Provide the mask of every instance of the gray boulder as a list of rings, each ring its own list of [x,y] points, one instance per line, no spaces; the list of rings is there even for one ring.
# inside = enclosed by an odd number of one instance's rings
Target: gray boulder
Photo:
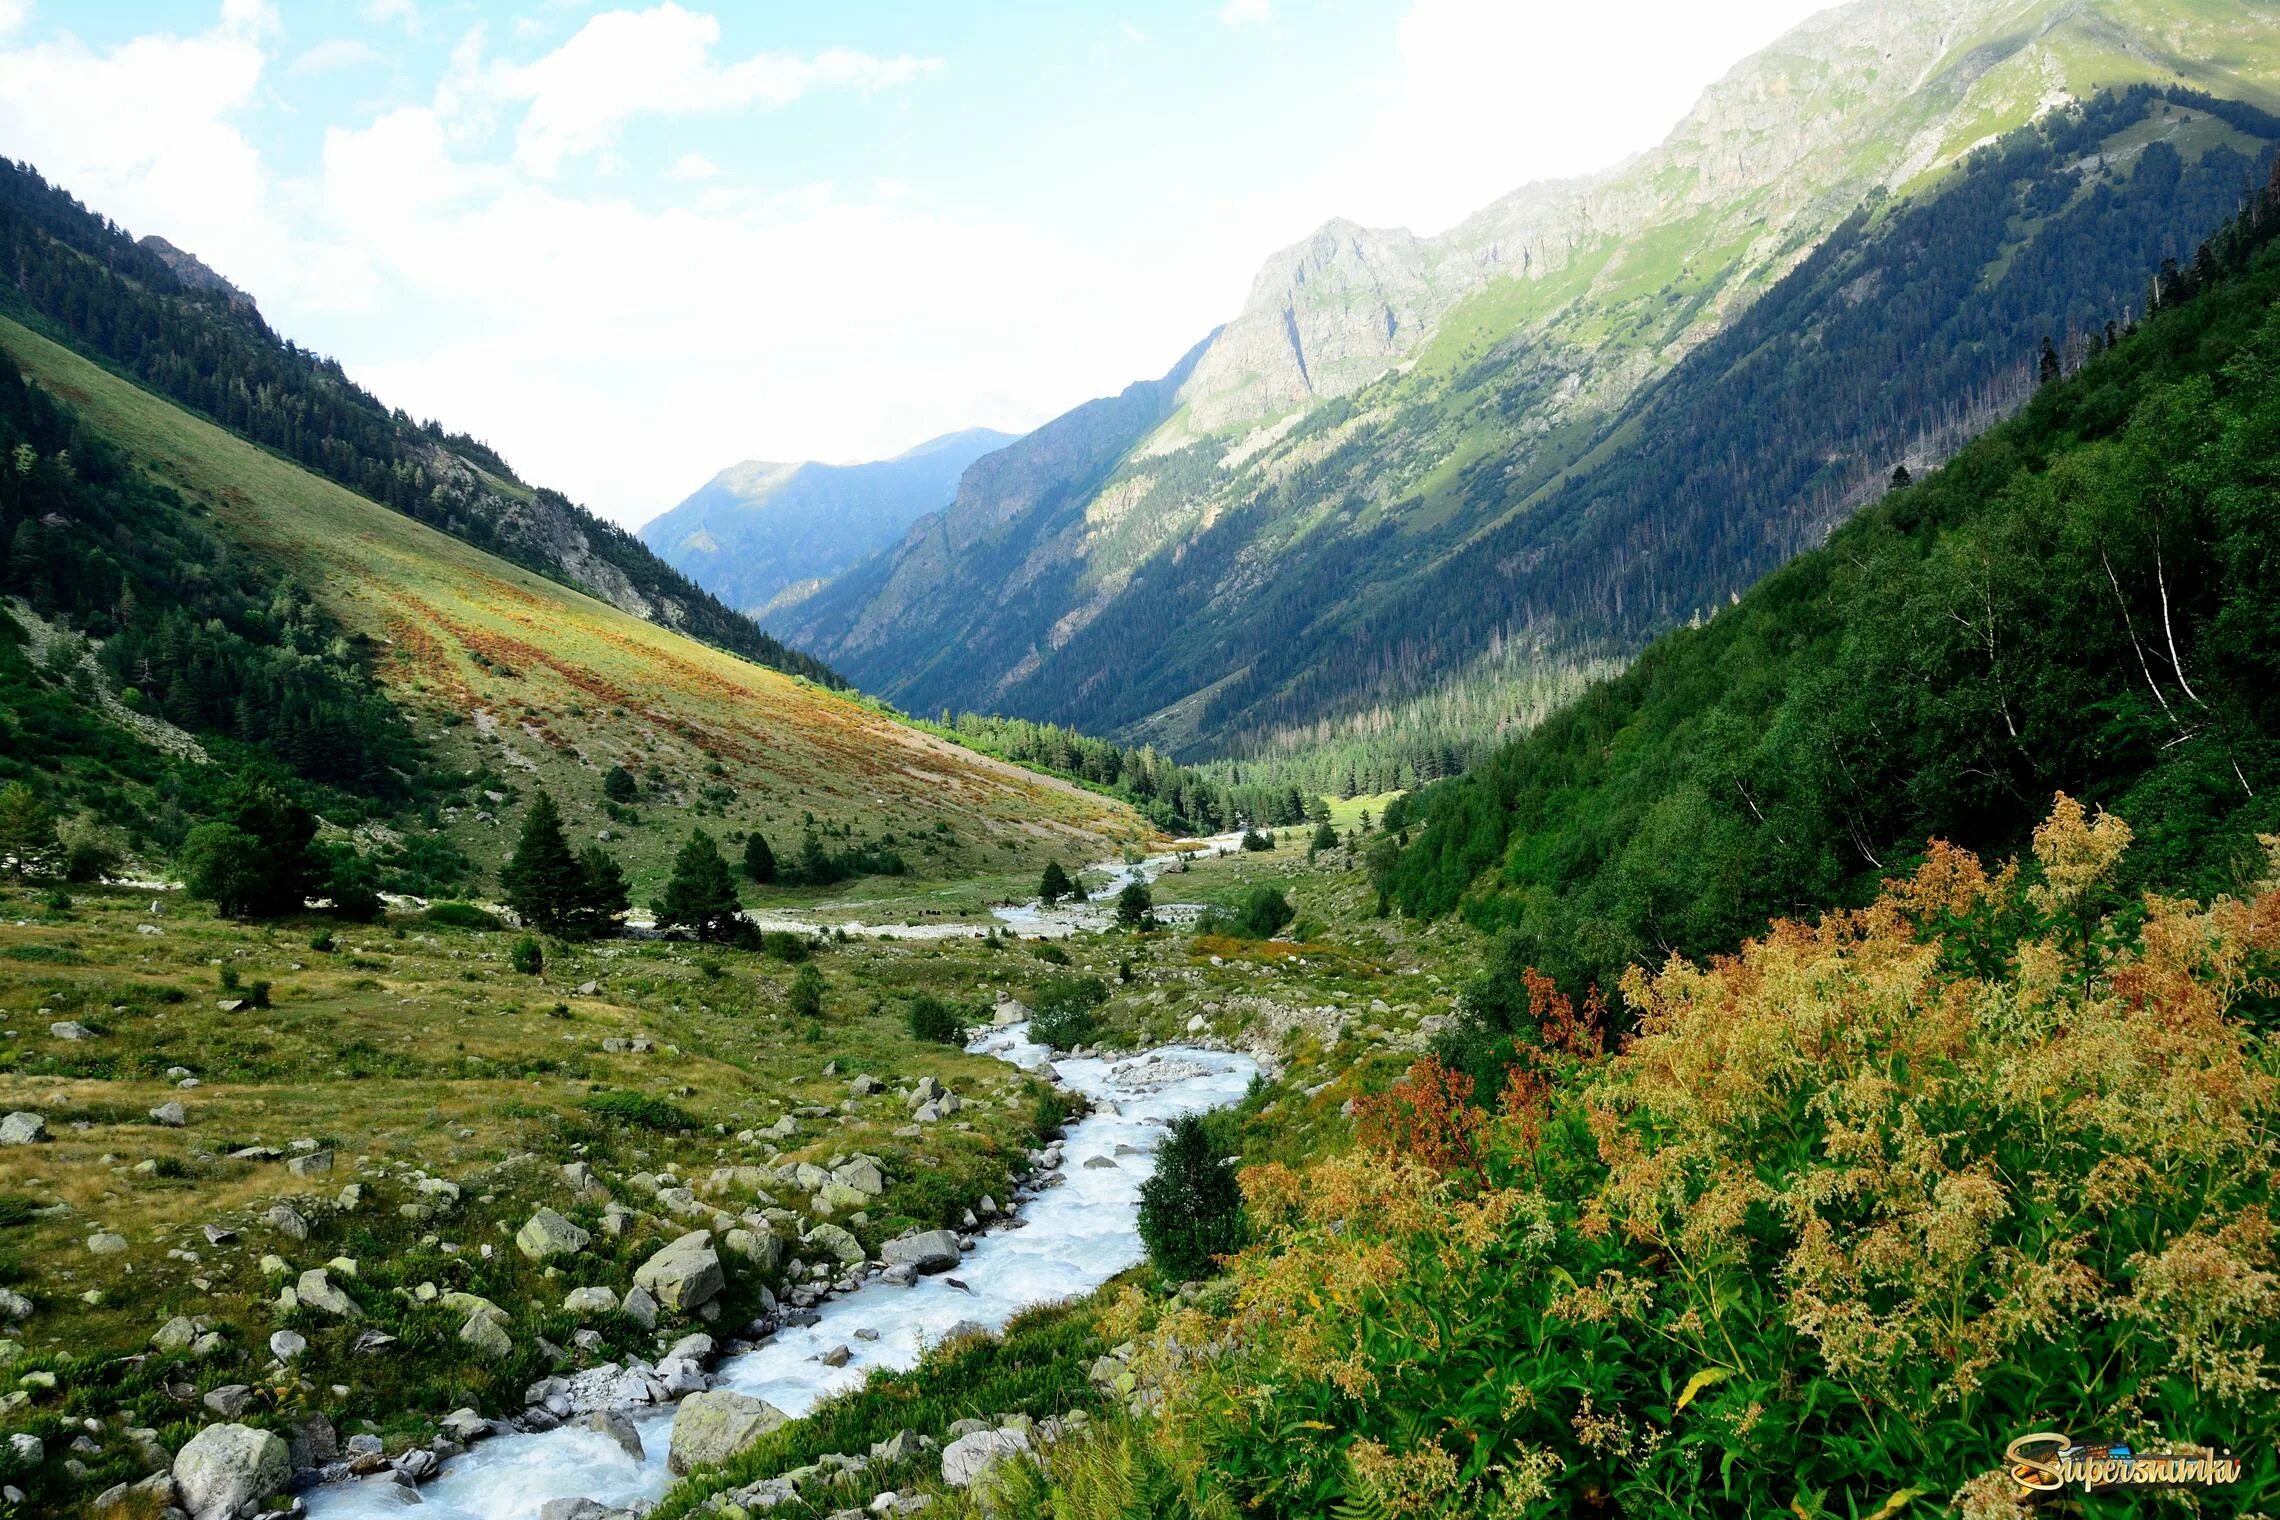
[[[179,1100],[169,1100],[149,1110],[149,1117],[157,1124],[167,1127],[183,1127],[186,1123],[186,1109]]]
[[[337,1284],[333,1283],[326,1268],[312,1268],[301,1273],[295,1285],[296,1296],[300,1304],[338,1318],[351,1319],[361,1317],[361,1309]]]
[[[590,1234],[553,1209],[541,1206],[525,1223],[515,1237],[517,1248],[530,1260],[543,1262],[557,1256],[572,1254],[584,1249],[591,1239]]]
[[[867,1258],[861,1244],[851,1233],[834,1224],[817,1224],[804,1238],[804,1243],[813,1250],[821,1253],[845,1266],[858,1266]]]
[[[644,1446],[638,1431],[630,1419],[616,1411],[596,1411],[575,1422],[579,1426],[599,1433],[610,1439],[630,1458],[637,1464],[644,1459]]]
[[[654,1296],[658,1304],[669,1310],[688,1312],[716,1298],[726,1285],[723,1271],[709,1231],[700,1230],[683,1235],[653,1255],[636,1271],[635,1284]]]
[[[1026,1432],[1016,1429],[986,1429],[961,1436],[943,1448],[941,1464],[942,1481],[955,1489],[968,1487],[996,1463],[1029,1450],[1030,1442]]]
[[[260,1509],[264,1500],[284,1490],[292,1476],[289,1446],[272,1432],[237,1424],[225,1423],[205,1427],[192,1437],[174,1458],[173,1477],[178,1501],[194,1520],[242,1520]]]
[[[962,1258],[957,1237],[947,1230],[933,1230],[888,1241],[881,1246],[881,1258],[891,1265],[912,1267],[922,1273],[937,1273],[956,1267]]]
[[[784,1413],[764,1401],[726,1390],[693,1393],[682,1401],[675,1416],[668,1455],[668,1470],[677,1475],[727,1460],[787,1422]]]
[[[43,1142],[48,1139],[46,1119],[42,1114],[26,1111],[11,1112],[0,1120],[0,1145],[23,1145]]]

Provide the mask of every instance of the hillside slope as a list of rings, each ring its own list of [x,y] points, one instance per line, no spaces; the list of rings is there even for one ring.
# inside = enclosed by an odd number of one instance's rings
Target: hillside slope
[[[1539,493],[1623,438],[1635,402],[1775,289],[1870,201],[1909,205],[1942,188],[1969,150],[2074,98],[2138,81],[2199,85],[2226,99],[2270,104],[2280,86],[2280,6],[2107,0],[1948,0],[1934,7],[1863,0],[1819,16],[1722,80],[1658,150],[1603,177],[1521,190],[1435,240],[1335,224],[1268,263],[1244,312],[1213,337],[1178,381],[1161,421],[1109,468],[1050,494],[1052,522],[1009,502],[987,552],[1024,594],[1001,603],[936,605],[915,592],[928,577],[870,570],[779,616],[777,627],[910,708],[993,707],[1201,753],[1227,753],[1247,734],[1402,707],[1498,647],[1523,687],[1636,643],[1763,570],[1746,556],[1702,556],[1701,573],[1622,593],[1628,624],[1610,635],[1547,596],[1547,579],[1603,570],[1552,534],[1507,547],[1496,563],[1534,574],[1483,599],[1450,597],[1441,562],[1479,533],[1532,512]],[[2189,168],[2218,152],[2224,194],[2201,187],[2096,230],[2133,258],[2190,248],[2230,208],[2269,137],[2231,125],[2184,130],[2156,124]],[[2022,205],[1989,252],[1958,253],[1951,273],[2012,281],[2018,305],[2053,324],[2107,317],[2137,284],[2068,291],[2033,256],[2017,271],[2013,244],[2036,242],[2045,214]],[[2023,357],[1990,352],[1955,392],[1903,387],[1900,432],[1943,428]],[[2098,178],[2128,179],[2144,142],[2114,142],[2111,161],[2044,169],[2060,204]],[[1949,292],[1966,348],[2008,337]],[[1739,516],[1716,531],[1751,545],[1781,537],[1782,525]],[[933,568],[941,552],[922,523],[894,558]],[[1810,517],[1826,481],[1770,508]],[[1123,678],[1133,649],[1151,650],[1146,683]],[[958,654],[924,666],[906,656],[928,643]],[[1465,625],[1441,630],[1430,615],[1454,601]],[[1844,428],[1819,444],[1848,451],[1861,441]]]
[[[244,295],[185,251],[152,237],[141,243],[23,165],[0,159],[0,311],[120,368],[146,387],[379,502],[642,617],[778,668],[836,684],[827,666],[779,643],[657,558],[633,536],[552,490],[525,484],[487,444],[389,409],[350,380],[338,364],[278,336]]]
[[[1405,851],[1376,862],[1381,889],[1405,911],[1431,915],[1460,906],[1480,925],[1510,929],[1508,960],[1610,987],[1627,967],[1727,952],[1766,921],[1873,896],[1881,879],[1905,873],[1934,837],[1991,856],[2020,849],[2059,790],[2128,819],[2137,836],[2119,885],[2201,896],[2244,890],[2267,868],[2258,837],[2280,829],[2280,686],[2274,683],[2273,491],[2279,479],[2280,179],[2252,215],[2214,242],[2204,263],[2163,277],[2163,311],[2150,325],[2039,390],[2022,415],[1971,444],[1936,474],[1899,489],[1699,627],[1666,634],[1630,667],[1470,773],[1413,798],[1407,820],[1424,826]]]
[[[638,535],[660,558],[733,607],[761,617],[782,597],[810,592],[857,561],[896,542],[919,517],[949,505],[966,468],[979,458],[1015,441],[1016,436],[975,427],[935,438],[889,459],[851,465],[745,461],[719,472],[706,485],[642,527]]]
[[[494,815],[538,784],[554,793],[577,835],[604,832],[638,884],[655,879],[691,820],[724,834],[756,827],[795,845],[804,831],[896,849],[921,877],[1033,868],[1047,858],[1090,859],[1145,831],[1122,806],[919,733],[841,695],[717,650],[502,560],[309,473],[128,383],[20,325],[0,320],[0,349],[150,473],[205,509],[238,550],[285,569],[350,636],[372,641],[377,677],[422,742],[447,764],[479,778],[468,803],[432,820],[436,830],[478,861],[496,862],[509,841]],[[599,782],[613,763],[635,773],[646,803],[672,810],[672,826],[605,817]]]

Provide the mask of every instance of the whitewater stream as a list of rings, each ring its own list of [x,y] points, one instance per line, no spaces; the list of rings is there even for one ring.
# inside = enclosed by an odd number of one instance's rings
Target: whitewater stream
[[[874,1278],[855,1292],[823,1301],[815,1325],[781,1330],[770,1344],[717,1364],[714,1385],[760,1397],[796,1418],[829,1395],[858,1385],[873,1368],[909,1368],[924,1348],[964,1321],[997,1331],[1025,1307],[1083,1295],[1144,1257],[1135,1227],[1140,1186],[1152,1166],[1149,1156],[1172,1118],[1235,1103],[1259,1068],[1241,1054],[1173,1046],[1126,1056],[1053,1060],[1022,1024],[990,1030],[968,1047],[1030,1070],[1054,1069],[1062,1082],[1093,1100],[1094,1112],[1067,1127],[1061,1181],[1020,1207],[1017,1225],[983,1233],[957,1269],[900,1289]],[[587,1496],[614,1506],[661,1495],[672,1483],[666,1468],[673,1408],[630,1411],[646,1453],[637,1462],[604,1434],[575,1427],[496,1437],[449,1461],[440,1476],[420,1488],[422,1520],[531,1520],[547,1499]],[[377,1482],[351,1482],[307,1491],[308,1509],[321,1520],[404,1515],[404,1501]],[[854,1352],[846,1366],[828,1369],[818,1358],[842,1344]]]

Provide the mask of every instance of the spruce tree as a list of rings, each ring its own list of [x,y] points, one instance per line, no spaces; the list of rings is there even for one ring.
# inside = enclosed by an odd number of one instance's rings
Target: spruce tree
[[[1073,895],[1075,889],[1070,879],[1057,861],[1050,861],[1044,869],[1040,884],[1039,895],[1043,906],[1052,907],[1061,899]]]
[[[0,863],[18,878],[48,874],[56,868],[61,855],[55,813],[31,787],[19,781],[0,789]]]
[[[1141,1185],[1138,1231],[1159,1274],[1175,1283],[1204,1277],[1213,1270],[1213,1258],[1240,1250],[1244,1236],[1242,1195],[1229,1156],[1200,1116],[1188,1115],[1175,1120],[1157,1153],[1153,1174]]]
[[[581,910],[586,886],[584,874],[564,835],[560,815],[548,792],[539,791],[529,809],[515,851],[499,872],[506,903],[529,925],[557,933]]]
[[[743,867],[746,876],[755,883],[765,885],[774,884],[778,879],[778,866],[771,847],[761,832],[754,830],[747,836],[743,853]]]
[[[590,845],[579,854],[580,892],[575,919],[576,927],[588,936],[605,936],[615,931],[615,915],[630,907],[630,895],[626,878],[615,860],[597,845]]]
[[[734,938],[740,919],[741,906],[734,877],[711,836],[696,828],[678,852],[668,883],[653,905],[660,928],[686,928],[703,941],[724,942]]]

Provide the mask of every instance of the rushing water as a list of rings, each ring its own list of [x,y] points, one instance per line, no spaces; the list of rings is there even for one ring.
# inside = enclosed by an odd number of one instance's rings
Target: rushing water
[[[1087,1293],[1143,1257],[1135,1229],[1139,1186],[1151,1166],[1148,1157],[1172,1117],[1229,1105],[1240,1097],[1258,1068],[1248,1056],[1172,1046],[1136,1055],[1050,1061],[1050,1054],[1018,1025],[989,1031],[969,1048],[1036,1071],[1052,1066],[1063,1082],[1095,1101],[1095,1112],[1068,1127],[1061,1181],[1022,1207],[1019,1226],[982,1234],[956,1270],[899,1289],[874,1279],[856,1292],[824,1301],[817,1324],[781,1331],[772,1343],[715,1367],[716,1384],[765,1399],[795,1417],[829,1394],[857,1386],[872,1368],[908,1368],[924,1348],[963,1321],[998,1330],[1022,1308]],[[448,1464],[442,1475],[421,1489],[421,1520],[529,1520],[549,1498],[587,1496],[614,1505],[660,1495],[671,1483],[664,1466],[673,1411],[668,1407],[634,1415],[647,1454],[637,1463],[605,1435],[573,1427],[494,1438]],[[312,1514],[327,1520],[404,1514],[402,1499],[352,1482],[308,1493]],[[819,1356],[843,1344],[854,1353],[845,1367],[826,1368]],[[1111,1166],[1087,1167],[1092,1158],[1106,1158]]]

